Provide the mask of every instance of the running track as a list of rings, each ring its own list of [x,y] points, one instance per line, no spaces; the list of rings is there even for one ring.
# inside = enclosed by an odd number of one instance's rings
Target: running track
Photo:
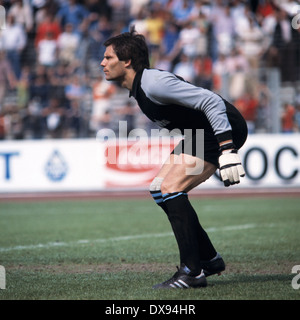
[[[126,191],[122,190],[93,191],[87,192],[88,191],[78,192],[39,192],[35,193],[31,192],[25,193],[0,193],[0,202],[32,201],[47,201],[54,200],[52,201],[63,200],[88,200],[111,199],[118,198],[116,199],[137,198],[150,198],[149,191],[145,189],[143,190],[140,189],[136,190],[130,190]],[[236,189],[232,188],[216,189],[198,189],[194,190],[188,194],[192,197],[203,198],[209,198],[248,197],[300,197],[300,188],[260,188],[246,189],[244,188]]]

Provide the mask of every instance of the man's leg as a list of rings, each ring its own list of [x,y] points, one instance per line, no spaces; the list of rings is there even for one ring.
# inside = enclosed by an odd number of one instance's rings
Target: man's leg
[[[150,193],[154,200],[165,212],[168,215],[167,209],[165,203],[164,205],[161,189],[161,185],[164,179],[169,172],[172,168],[173,165],[178,157],[177,155],[171,154],[162,167],[156,177],[155,177],[150,185],[149,189]]]
[[[152,195],[156,201],[164,210],[167,214],[176,238],[178,244],[180,255],[180,261],[191,270],[194,275],[201,271],[201,261],[208,261],[216,256],[216,252],[208,236],[200,224],[197,215],[188,199],[187,192],[206,180],[215,172],[216,168],[215,166],[200,159],[192,156],[182,154],[178,155],[171,154],[170,158],[164,165],[160,171],[157,178],[153,182],[150,187]],[[203,167],[203,171],[198,169]]]

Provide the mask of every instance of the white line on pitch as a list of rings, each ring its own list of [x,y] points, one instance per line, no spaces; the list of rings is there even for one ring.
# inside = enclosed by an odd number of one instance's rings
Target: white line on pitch
[[[0,252],[6,252],[18,250],[25,250],[45,248],[61,247],[78,245],[82,244],[97,243],[105,243],[117,241],[124,241],[140,239],[153,238],[157,238],[171,236],[174,234],[171,232],[167,233],[145,234],[124,236],[91,240],[85,239],[75,241],[65,242],[50,242],[42,244],[28,245],[20,245],[12,247],[5,248],[0,246]],[[259,226],[255,224],[245,224],[243,225],[227,226],[221,227],[217,227],[207,228],[206,231],[209,232],[230,231],[249,229]],[[269,227],[273,226],[273,224],[268,224]]]

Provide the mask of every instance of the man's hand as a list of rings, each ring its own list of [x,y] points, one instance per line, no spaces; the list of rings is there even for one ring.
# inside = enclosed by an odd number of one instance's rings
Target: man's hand
[[[236,184],[240,183],[240,177],[244,177],[245,176],[245,172],[242,166],[240,158],[233,144],[231,143],[232,144],[227,144],[220,147],[219,166],[221,180],[223,181],[225,187]]]

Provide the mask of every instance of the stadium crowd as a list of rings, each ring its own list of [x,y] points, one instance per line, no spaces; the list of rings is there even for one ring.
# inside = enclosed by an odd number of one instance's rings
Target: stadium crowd
[[[105,81],[101,72],[100,63],[105,49],[102,44],[109,37],[128,30],[133,24],[137,31],[145,35],[149,46],[152,67],[168,70],[182,76],[192,83],[219,93],[223,93],[225,82],[227,87],[227,98],[239,108],[247,121],[250,133],[261,132],[270,132],[271,94],[261,70],[272,68],[279,70],[281,85],[286,85],[294,90],[293,98],[282,103],[281,132],[300,132],[300,94],[298,90],[300,79],[300,29],[295,26],[300,1],[290,0],[283,1],[269,0],[216,0],[212,1],[200,0],[17,0],[0,0],[6,12],[5,28],[0,29],[0,139],[26,139],[94,137],[99,129],[108,127],[116,130],[115,125],[118,120],[128,120],[128,130],[141,125],[135,103],[116,84]],[[150,125],[143,120],[142,126]]]

